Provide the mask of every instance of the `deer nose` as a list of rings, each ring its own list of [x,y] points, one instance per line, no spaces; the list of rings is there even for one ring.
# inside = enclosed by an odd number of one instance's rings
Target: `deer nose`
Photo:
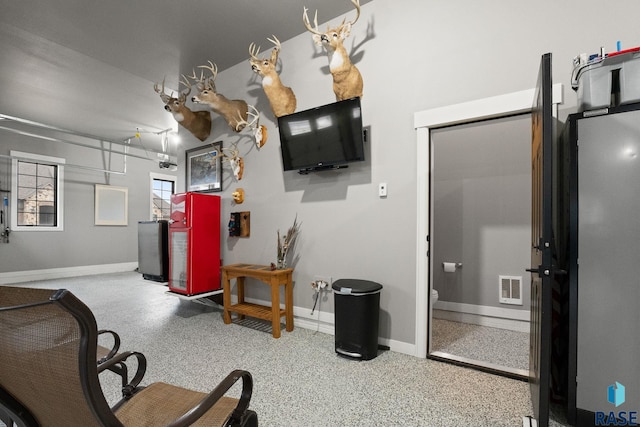
[[[323,34],[321,37],[321,41],[323,42],[327,42],[328,44],[329,40],[329,37],[327,35]]]
[[[257,71],[258,69],[259,68],[255,65],[252,65],[252,71]]]
[[[196,96],[193,96],[191,100],[193,101],[191,102],[198,102],[198,99],[197,101]]]
[[[164,109],[168,112],[172,111],[171,110],[169,106],[167,105],[165,105]]]

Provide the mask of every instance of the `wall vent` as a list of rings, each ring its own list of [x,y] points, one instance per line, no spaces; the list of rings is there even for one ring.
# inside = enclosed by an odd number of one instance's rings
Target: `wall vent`
[[[523,305],[522,296],[522,276],[513,276],[499,275],[499,302],[503,304],[519,305]]]

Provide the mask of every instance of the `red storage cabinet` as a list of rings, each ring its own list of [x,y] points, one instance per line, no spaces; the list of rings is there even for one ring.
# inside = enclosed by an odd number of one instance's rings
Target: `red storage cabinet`
[[[221,289],[220,270],[220,197],[209,194],[188,192],[173,195],[171,199],[171,212],[169,230],[170,264],[169,273],[169,287],[170,291],[190,296],[215,291]]]

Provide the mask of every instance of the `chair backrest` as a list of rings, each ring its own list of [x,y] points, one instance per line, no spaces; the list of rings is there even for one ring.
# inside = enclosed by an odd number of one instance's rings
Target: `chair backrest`
[[[97,328],[95,319],[89,308],[67,290],[53,290],[0,286],[0,387],[29,411],[40,425],[91,427],[89,426],[122,426],[110,409],[102,393],[98,377],[96,364]]]

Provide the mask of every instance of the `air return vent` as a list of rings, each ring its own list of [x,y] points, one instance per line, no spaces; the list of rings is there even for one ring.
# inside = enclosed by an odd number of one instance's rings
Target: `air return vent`
[[[507,276],[499,275],[499,302],[504,304],[521,305],[523,304],[522,299],[522,276]]]

